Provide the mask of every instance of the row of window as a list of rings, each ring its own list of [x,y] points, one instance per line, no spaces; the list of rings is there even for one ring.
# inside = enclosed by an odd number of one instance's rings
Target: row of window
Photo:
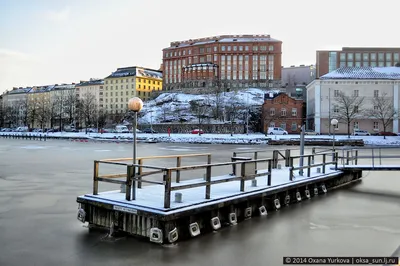
[[[292,122],[291,127],[291,131],[297,131],[298,129],[298,124],[296,122]],[[285,130],[287,130],[287,126],[286,123],[281,123],[280,125],[280,129],[281,128]],[[276,127],[275,122],[270,122],[270,125],[268,126],[272,127]]]
[[[359,97],[359,90],[353,90],[353,96],[355,97]],[[379,97],[379,90],[374,90],[374,95],[375,99],[377,97]],[[334,90],[334,97],[339,97],[339,90]]]
[[[138,78],[138,82],[141,83],[141,82],[150,84],[161,85],[161,81],[157,81],[153,80],[145,79]],[[110,81],[110,84],[113,84],[114,82],[114,81],[112,78]],[[119,80],[117,78],[115,81],[115,82],[117,85]],[[128,83],[129,83],[129,79],[125,79],[125,82]],[[124,83],[124,80],[122,79],[121,78],[120,83]],[[134,82],[135,79],[133,78],[132,77],[131,82]],[[105,84],[108,84],[108,80],[105,80]],[[126,86],[128,86],[127,84]]]
[[[274,51],[274,46],[272,45],[261,45],[259,46],[255,45],[251,46],[233,45],[222,45],[219,50],[218,50],[218,46],[208,47],[200,47],[198,51],[199,51],[199,54],[209,53],[221,51],[222,52],[229,51],[227,52],[234,51],[250,51],[251,48],[253,52],[254,51]],[[165,52],[164,57],[167,58],[179,56],[184,56],[193,54],[192,53],[192,49],[190,48],[188,49],[181,50],[175,51]],[[197,49],[193,49],[193,50],[194,55]]]
[[[392,59],[395,61],[399,61],[400,57],[400,55],[398,52],[394,53],[390,52],[386,52],[386,53],[382,52],[374,53],[376,52],[366,53],[352,53],[348,52],[348,53],[341,52],[340,55],[340,61],[346,61],[346,59],[349,61],[353,61],[353,60],[357,61],[361,61],[361,59],[364,61],[370,61],[370,60],[374,61],[378,58],[378,61],[384,61],[386,58],[386,61],[392,61]]]
[[[281,108],[281,116],[287,116],[287,112],[286,108]],[[293,117],[297,117],[297,108],[292,108],[292,115]],[[276,112],[275,114],[275,108],[270,108],[270,116],[275,116]]]
[[[161,87],[154,87],[156,86],[151,87],[150,85],[146,86],[146,85],[141,86],[141,84],[138,84],[138,89],[142,89],[157,90],[161,90]],[[124,89],[123,85],[120,85],[120,87],[117,85],[115,87],[116,90],[120,88],[121,89]],[[106,87],[106,91],[108,91],[108,89],[113,90],[113,86],[110,86],[110,89],[107,85]],[[133,83],[131,86],[132,89],[135,89],[135,87]],[[128,85],[126,85],[125,89],[129,89]]]

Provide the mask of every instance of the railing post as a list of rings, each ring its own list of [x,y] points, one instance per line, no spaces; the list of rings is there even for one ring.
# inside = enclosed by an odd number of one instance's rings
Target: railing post
[[[271,186],[272,170],[272,160],[268,160],[268,176],[267,185],[270,186]]]
[[[139,166],[138,169],[138,188],[142,188],[142,184],[141,180],[142,178],[141,176],[143,172],[142,165],[143,165],[143,161],[144,160],[140,159],[138,161]]]
[[[315,149],[315,147],[313,147],[312,150],[312,154],[316,154]]]
[[[379,157],[380,165],[382,165],[381,160],[381,148],[379,148]]]
[[[278,152],[279,151],[275,150],[273,152],[273,164],[272,168],[275,169],[277,168],[278,160]]]
[[[349,165],[349,163],[350,159],[349,161],[350,152],[348,149],[346,152],[346,165]]]
[[[131,199],[132,191],[132,180],[134,175],[133,170],[134,169],[132,165],[127,165],[127,169],[126,184],[125,183],[126,187],[125,196],[127,201],[130,201],[132,198]],[[133,199],[134,201],[135,199],[135,193],[133,193]]]
[[[308,155],[307,158],[308,156],[307,160],[308,158],[308,164],[307,173],[307,177],[310,177],[311,165],[311,157],[314,155]]]
[[[235,176],[236,174],[236,164],[232,164],[232,175]],[[235,161],[233,158],[235,158],[237,155],[236,151],[235,153],[234,151],[232,159],[231,160],[232,162],[236,162]]]
[[[240,187],[240,191],[243,192],[245,191],[245,166],[246,162],[242,162],[241,165],[241,172]]]
[[[254,160],[257,160],[258,158],[258,152],[255,152],[254,155]],[[255,163],[255,173],[257,173],[257,162],[253,162]]]
[[[323,158],[323,164],[322,173],[325,174],[326,164],[326,155],[324,152],[323,156],[322,160]]]
[[[206,199],[210,199],[211,191],[211,183],[210,185],[211,179],[211,165],[209,166],[207,166],[206,171],[206,183],[207,181],[206,188],[205,197]]]
[[[359,164],[358,163],[358,150],[355,150],[355,165]]]
[[[170,208],[171,192],[171,171],[170,169],[166,169],[164,173],[163,179],[164,181],[164,208]]]
[[[372,148],[372,165],[374,168],[374,148]]]
[[[181,171],[180,170],[176,170],[176,183],[179,183],[180,181],[180,175]],[[181,167],[181,161],[182,159],[179,155],[177,158],[177,163],[176,165],[177,167]]]
[[[94,161],[94,165],[93,180],[93,195],[98,195],[98,179],[97,181],[99,170],[99,163],[98,161]]]
[[[335,170],[337,170],[338,160],[338,152],[335,152],[334,154],[335,158],[334,162],[335,160]]]
[[[290,159],[289,159],[291,155],[291,151],[290,149],[286,149],[285,152],[285,167],[291,166],[289,165],[290,163]]]
[[[290,166],[289,171],[289,176],[290,174],[289,179],[291,181],[293,181],[293,166]]]
[[[290,157],[289,162],[289,167],[293,167],[293,162],[294,158],[292,157]]]

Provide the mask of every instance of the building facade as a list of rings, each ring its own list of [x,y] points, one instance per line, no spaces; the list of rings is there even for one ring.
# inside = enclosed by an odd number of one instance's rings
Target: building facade
[[[27,94],[33,89],[29,87],[25,88],[20,87],[18,88],[14,88],[10,91],[6,91],[2,96],[2,102],[3,122],[4,126],[11,127],[27,126],[28,104],[28,99]]]
[[[301,98],[306,102],[306,86],[315,79],[316,68],[312,65],[302,65],[298,66],[282,67],[282,88],[284,88],[286,93],[292,97]]]
[[[322,134],[330,133],[333,130],[330,125],[331,119],[340,116],[345,106],[340,101],[340,94],[344,93],[350,100],[356,98],[363,98],[362,106],[356,108],[361,110],[355,112],[351,125],[350,132],[351,134],[355,129],[366,130],[372,133],[383,131],[383,126],[381,121],[368,115],[368,110],[376,110],[380,107],[375,105],[373,99],[381,96],[386,98],[388,103],[390,103],[395,111],[398,111],[400,100],[399,94],[400,74],[400,67],[344,67],[338,69],[315,80],[307,86],[307,128],[312,129]],[[398,115],[395,114],[387,130],[395,133],[399,133],[399,124]],[[339,119],[339,124],[335,131],[340,134],[347,134],[347,122]]]
[[[261,121],[261,127],[263,128],[263,132],[268,132],[268,127],[280,127],[285,130],[289,133],[299,133],[299,126],[301,126],[303,122],[303,100],[294,98],[285,93],[278,91],[272,91],[265,94],[264,98],[264,102],[262,106]]]
[[[104,106],[103,104],[104,100],[103,98],[104,94],[103,89],[104,91],[104,80],[102,79],[93,79],[93,78],[88,81],[80,81],[75,87],[75,91],[77,99],[82,99],[89,96],[94,98],[95,103],[98,108],[103,108]]]
[[[281,70],[282,42],[272,38],[268,35],[224,35],[183,41],[171,42],[170,47],[163,49],[163,86],[164,90],[173,90],[185,88],[206,88],[210,89],[220,88],[225,91],[230,89],[254,87],[265,88],[280,87],[281,77]]]
[[[390,67],[395,65],[400,62],[400,48],[383,48],[349,47],[343,47],[342,50],[328,51],[316,51],[316,79],[339,68],[346,67]]]
[[[119,68],[110,75],[105,78],[104,79],[103,105],[107,113],[113,115],[120,115],[127,112],[127,105],[130,98],[134,97],[138,97],[145,101],[149,99],[154,91],[162,91],[162,71],[139,67],[134,66],[134,67]]]

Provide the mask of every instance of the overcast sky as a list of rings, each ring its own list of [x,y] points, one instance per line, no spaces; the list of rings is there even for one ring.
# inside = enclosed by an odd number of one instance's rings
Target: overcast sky
[[[400,47],[400,37],[398,33],[400,0],[371,1],[367,0],[339,0],[333,1],[311,0],[192,0],[69,0],[0,0],[0,93],[13,87],[68,83],[77,82],[91,78],[104,78],[117,68],[135,65],[158,69],[162,61],[162,49],[168,46],[173,41],[227,34],[269,34],[274,38],[283,41],[283,66],[306,64],[314,64],[316,50],[339,49],[344,46],[357,46]]]

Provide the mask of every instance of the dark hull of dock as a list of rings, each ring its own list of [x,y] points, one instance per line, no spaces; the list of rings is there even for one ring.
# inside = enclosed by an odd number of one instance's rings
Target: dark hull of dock
[[[333,140],[327,139],[307,139],[303,142],[305,146],[332,146],[333,144]],[[296,146],[300,145],[300,139],[286,139],[276,140],[270,139],[272,140],[268,140],[268,145],[296,145]],[[361,138],[360,140],[335,140],[335,146],[364,146],[364,142]]]
[[[111,234],[117,232],[146,238],[152,242],[161,244],[174,242],[190,238],[217,230],[222,227],[232,225],[255,216],[267,215],[267,211],[275,211],[282,207],[326,193],[333,189],[358,181],[362,176],[362,171],[352,170],[304,180],[297,183],[279,186],[249,193],[244,193],[239,196],[231,197],[213,202],[172,210],[168,210],[164,212],[123,207],[119,203],[106,202],[83,196],[76,199],[84,213],[83,217],[80,217],[81,221],[89,223],[89,227],[109,229]]]

